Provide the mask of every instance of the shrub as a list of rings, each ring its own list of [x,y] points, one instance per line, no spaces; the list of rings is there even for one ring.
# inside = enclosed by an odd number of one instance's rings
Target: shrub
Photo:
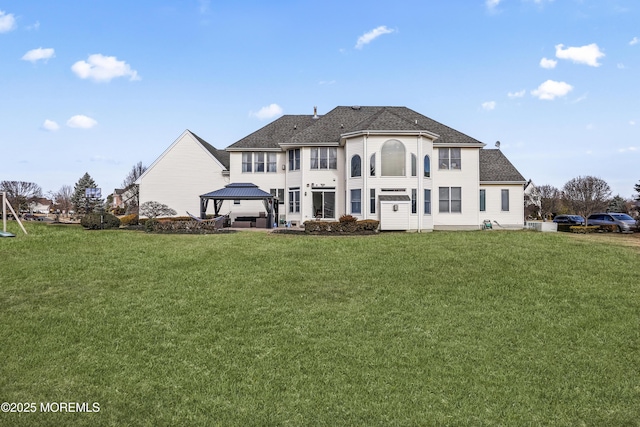
[[[137,225],[139,220],[139,216],[136,214],[130,214],[124,216],[120,218],[121,225],[124,226],[133,225]]]
[[[111,214],[107,213],[102,214],[98,213],[91,213],[83,216],[80,223],[84,228],[91,229],[103,229],[118,228],[120,225],[120,220],[115,216]]]
[[[323,234],[327,233],[346,234],[369,234],[377,232],[379,225],[379,221],[375,220],[363,220],[361,221],[348,219],[345,221],[332,222],[326,221],[305,221],[304,223],[305,233],[309,233]],[[349,215],[348,215],[348,217],[355,218]]]
[[[351,215],[345,214],[340,217],[339,220],[340,223],[351,222],[356,222],[357,220],[357,218]]]

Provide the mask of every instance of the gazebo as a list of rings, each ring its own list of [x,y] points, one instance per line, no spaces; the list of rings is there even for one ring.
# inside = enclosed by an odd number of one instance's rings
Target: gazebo
[[[215,216],[218,217],[224,200],[262,200],[264,204],[267,214],[267,228],[272,228],[274,219],[278,217],[278,204],[275,200],[277,197],[262,190],[256,185],[252,183],[232,183],[225,186],[224,188],[200,195],[200,218],[206,219],[206,211],[210,200],[214,201]]]

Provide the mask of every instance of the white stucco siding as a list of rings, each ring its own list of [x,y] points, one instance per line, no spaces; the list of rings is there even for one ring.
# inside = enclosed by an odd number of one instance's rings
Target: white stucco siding
[[[229,182],[222,174],[223,168],[217,160],[189,134],[183,134],[149,169],[140,179],[140,203],[155,201],[162,203],[175,210],[178,216],[185,216],[188,212],[194,215],[200,215],[200,195],[222,188]],[[210,202],[207,213],[215,212]],[[227,206],[222,206],[224,211]]]
[[[432,165],[432,201],[433,223],[434,229],[467,228],[478,228],[480,223],[478,219],[479,207],[479,148],[461,148],[461,169],[447,170],[438,168],[438,149],[433,150]],[[439,191],[440,187],[461,187],[461,212],[439,212]]]
[[[480,224],[483,220],[489,219],[492,223],[495,221],[503,227],[514,228],[524,227],[524,196],[523,185],[495,184],[482,184],[479,189],[485,190],[486,198],[486,210],[479,213]],[[502,211],[502,190],[508,190],[509,203],[509,207],[508,211]]]

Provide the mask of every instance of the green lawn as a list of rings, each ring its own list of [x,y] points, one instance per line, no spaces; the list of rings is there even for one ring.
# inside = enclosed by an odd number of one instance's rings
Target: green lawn
[[[247,232],[215,235],[161,235],[127,231],[85,231],[77,227],[28,224],[28,237],[12,222],[8,225],[16,238],[0,238],[0,402],[35,402],[38,413],[0,413],[0,425],[174,426],[181,425],[260,426],[271,425],[381,426],[404,425],[473,425],[640,426],[640,250],[597,238],[558,233],[482,231],[472,232],[394,233],[357,237],[290,236]],[[40,402],[98,402],[99,413],[40,413]]]

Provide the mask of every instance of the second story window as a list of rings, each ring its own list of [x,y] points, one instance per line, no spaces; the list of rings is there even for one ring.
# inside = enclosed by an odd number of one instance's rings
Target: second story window
[[[242,172],[252,172],[252,154],[254,153],[248,152],[243,152],[242,155]]]
[[[360,177],[361,175],[361,159],[359,155],[354,155],[351,160],[351,177]]]
[[[439,148],[439,169],[461,169],[461,148]]]
[[[310,149],[310,169],[337,169],[337,148],[333,147],[315,147]]]
[[[300,149],[293,149],[289,150],[289,170],[299,170],[300,168]]]

